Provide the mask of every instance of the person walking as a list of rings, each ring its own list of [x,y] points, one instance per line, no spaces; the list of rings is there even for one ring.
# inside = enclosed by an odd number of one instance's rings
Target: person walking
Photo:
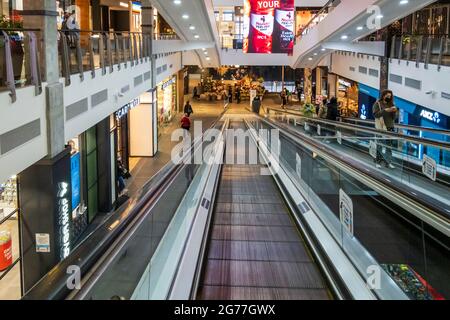
[[[193,93],[193,98],[198,100],[199,96],[198,94],[198,90],[197,85],[195,88],[194,86]]]
[[[281,96],[282,103],[281,107],[284,109],[286,108],[287,100],[287,96],[286,89],[283,89],[281,93],[280,94],[280,98]]]
[[[194,112],[189,100],[186,103],[185,107],[184,108],[184,113],[188,115],[189,118]]]
[[[395,122],[398,116],[398,110],[394,104],[394,96],[392,90],[384,90],[381,95],[381,98],[374,103],[373,108],[373,112],[375,119],[375,125],[377,130],[382,131],[395,132]],[[386,167],[393,169],[396,167],[392,163],[392,149],[393,147],[392,140],[380,140],[380,143],[377,143],[377,153],[375,161],[377,168],[381,168],[381,165],[384,163]],[[379,144],[384,144],[384,148],[382,145]]]
[[[191,123],[189,116],[187,113],[185,113],[181,120],[181,128],[187,130],[185,131],[190,131]]]

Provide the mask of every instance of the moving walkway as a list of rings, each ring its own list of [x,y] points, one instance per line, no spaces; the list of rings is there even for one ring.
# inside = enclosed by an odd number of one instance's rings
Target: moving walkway
[[[245,114],[229,114],[213,125],[213,129],[187,146],[180,144],[180,151],[184,149],[179,163],[171,163],[153,178],[140,193],[116,212],[66,259],[45,277],[26,295],[25,299],[306,299],[438,299],[450,297],[449,219],[434,207],[428,207],[406,190],[396,189],[346,157],[338,157],[321,144],[306,138],[290,126],[283,126],[258,116]],[[66,286],[71,280],[68,268],[75,265],[81,269],[81,283],[79,289]],[[239,130],[237,136],[248,142],[236,145],[227,136]],[[234,161],[222,161],[228,158],[231,149]],[[196,161],[200,153],[203,161]]]

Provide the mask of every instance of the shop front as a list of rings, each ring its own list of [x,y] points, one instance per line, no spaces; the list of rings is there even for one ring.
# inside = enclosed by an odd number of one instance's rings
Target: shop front
[[[156,90],[151,90],[134,99],[117,111],[112,118],[117,134],[116,149],[116,158],[127,171],[131,172],[135,167],[141,157],[152,157],[156,155],[158,149],[157,136],[158,124]]]
[[[157,85],[157,103],[158,127],[161,128],[168,125],[170,123],[177,112],[177,92],[178,94],[177,85],[177,75],[173,75],[173,76],[165,80],[161,83]]]
[[[18,177],[14,176],[4,183],[0,183],[0,300],[20,299],[21,295],[21,282],[20,267],[21,259],[20,232],[19,221],[20,215],[18,197]]]
[[[358,95],[359,91],[358,87],[358,83],[348,79],[343,78],[338,76],[338,101],[340,104],[340,110],[341,116],[345,117],[349,117],[356,118],[358,115]]]

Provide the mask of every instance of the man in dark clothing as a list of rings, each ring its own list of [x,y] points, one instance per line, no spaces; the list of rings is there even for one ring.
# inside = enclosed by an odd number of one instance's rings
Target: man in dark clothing
[[[237,87],[236,92],[236,99],[238,104],[240,104],[241,100],[241,91],[239,87]]]
[[[327,106],[327,115],[326,117],[328,120],[337,121],[338,115],[339,117],[338,103],[337,99],[334,97],[330,99],[330,103]]]
[[[190,115],[194,113],[193,110],[192,105],[191,107],[190,101],[187,101],[185,106],[184,109],[184,113],[188,115],[188,117],[192,116]]]

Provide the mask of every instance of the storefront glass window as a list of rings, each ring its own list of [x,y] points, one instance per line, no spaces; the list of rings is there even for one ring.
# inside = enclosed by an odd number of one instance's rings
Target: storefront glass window
[[[163,126],[171,121],[176,112],[177,104],[177,84],[176,77],[172,77],[161,83],[158,87],[158,125],[159,127]]]
[[[18,299],[21,297],[20,272],[20,255],[19,220],[18,195],[17,184],[17,178],[13,177],[4,183],[0,184],[0,300],[7,299]]]

